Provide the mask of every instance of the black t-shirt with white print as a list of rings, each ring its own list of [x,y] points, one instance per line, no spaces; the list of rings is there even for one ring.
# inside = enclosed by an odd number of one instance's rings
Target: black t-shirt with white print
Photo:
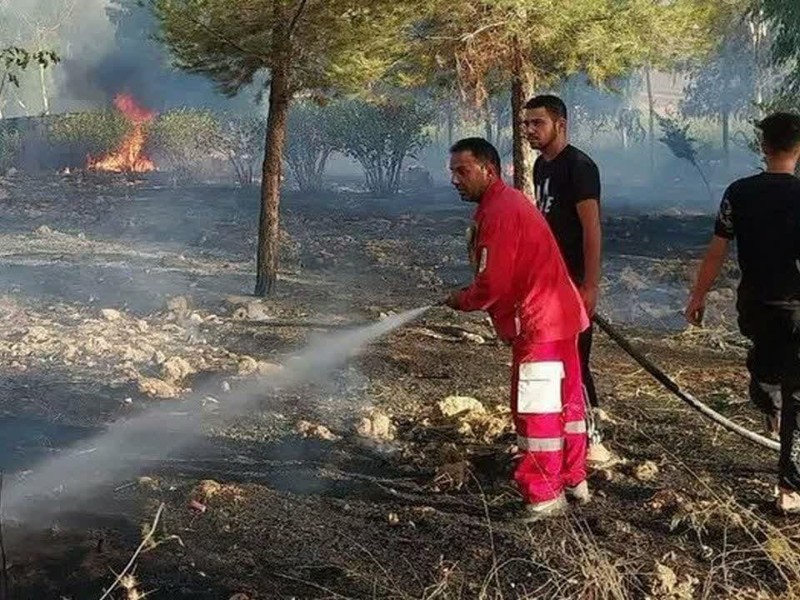
[[[539,156],[534,165],[534,183],[537,205],[545,217],[557,241],[571,277],[576,284],[582,284],[585,274],[585,266],[583,246],[583,229],[576,206],[584,200],[593,199],[600,200],[601,187],[598,167],[588,155],[571,145],[567,145],[553,160],[547,161],[543,156]]]
[[[764,173],[735,181],[725,192],[715,223],[715,235],[730,240],[736,239],[738,260],[741,272],[737,303],[740,311],[766,304],[793,308],[800,305],[800,179],[790,174]]]

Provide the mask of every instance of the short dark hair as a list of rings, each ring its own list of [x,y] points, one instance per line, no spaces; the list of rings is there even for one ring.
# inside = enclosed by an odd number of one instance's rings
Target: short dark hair
[[[566,105],[558,96],[547,94],[542,94],[534,97],[525,104],[525,109],[545,108],[550,115],[554,118],[562,118],[567,119],[568,114]]]
[[[796,114],[784,112],[777,112],[768,116],[756,124],[757,128],[761,131],[763,143],[769,150],[779,152],[787,152],[796,149],[800,144],[800,117]]]
[[[470,151],[480,162],[493,164],[497,170],[498,175],[502,175],[501,161],[500,156],[496,148],[490,142],[483,138],[475,137],[460,139],[450,149],[451,153]]]

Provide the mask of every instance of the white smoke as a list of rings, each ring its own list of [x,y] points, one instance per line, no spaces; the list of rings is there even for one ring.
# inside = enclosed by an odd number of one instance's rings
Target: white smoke
[[[142,448],[146,448],[148,456],[167,457],[202,437],[201,413],[197,411],[175,415],[175,404],[157,406],[137,417],[112,423],[105,432],[58,457],[45,461],[4,490],[3,507],[5,515],[13,519],[30,521],[52,508],[48,503],[68,503],[85,495],[100,485],[115,482],[138,473],[144,459]],[[291,359],[281,373],[257,381],[236,392],[222,407],[223,416],[230,417],[246,413],[255,401],[275,391],[319,380],[344,363],[357,352],[372,341],[420,316],[429,307],[423,307],[400,314],[363,327],[322,337]]]

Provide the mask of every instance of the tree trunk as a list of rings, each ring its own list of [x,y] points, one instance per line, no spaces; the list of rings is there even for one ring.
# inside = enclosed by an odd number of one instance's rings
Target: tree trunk
[[[655,176],[656,163],[655,156],[655,110],[651,76],[651,70],[648,65],[645,70],[647,94],[648,98],[648,126],[649,148],[650,170],[651,178]]]
[[[257,277],[255,291],[255,296],[266,296],[273,291],[277,276],[279,248],[279,209],[282,172],[282,158],[286,137],[288,113],[291,100],[289,76],[288,52],[284,52],[286,59],[273,68],[270,89],[264,161],[262,170],[261,199],[257,257]]]
[[[724,158],[724,164],[726,172],[729,172],[730,166],[730,113],[727,109],[723,109],[722,114],[722,138]]]
[[[494,145],[493,130],[492,115],[489,103],[489,98],[487,97],[485,104],[482,110],[483,114],[484,126],[484,131],[485,139]]]
[[[49,115],[50,113],[49,99],[47,91],[46,81],[45,74],[45,68],[43,65],[39,65],[40,84],[41,88],[42,99],[43,113],[45,115]]]
[[[523,117],[524,104],[532,92],[532,83],[526,69],[519,44],[517,42],[515,52],[514,70],[512,79],[511,96],[512,144],[514,176],[514,186],[530,197],[534,198],[533,183],[533,158],[531,149],[523,134],[521,121]]]
[[[447,113],[447,140],[448,148],[452,147],[454,143],[454,117],[453,112],[454,108],[451,104]]]

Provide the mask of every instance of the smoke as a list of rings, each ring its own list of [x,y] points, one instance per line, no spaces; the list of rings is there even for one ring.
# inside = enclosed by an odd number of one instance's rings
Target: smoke
[[[13,0],[7,3],[0,2],[0,39],[28,48],[42,48],[56,51],[62,60],[59,64],[47,69],[43,86],[37,69],[30,69],[22,76],[20,90],[12,90],[14,98],[6,104],[6,116],[36,115],[48,110],[52,113],[76,111],[108,106],[115,95],[121,92],[134,94],[141,103],[159,112],[179,106],[203,106],[211,108],[232,108],[236,102],[217,94],[211,81],[204,76],[185,73],[174,68],[168,51],[154,37],[157,32],[157,22],[149,7],[139,4],[137,0]]]
[[[41,463],[22,479],[9,486],[4,492],[3,505],[5,514],[13,519],[32,522],[48,509],[48,500],[57,501],[62,509],[65,503],[79,499],[103,484],[112,483],[136,474],[144,461],[143,447],[149,457],[165,458],[202,437],[201,415],[198,411],[176,414],[176,405],[160,405],[136,417],[111,424],[106,431],[64,455]],[[370,342],[411,321],[423,314],[430,307],[421,307],[356,329],[321,337],[303,351],[290,358],[285,368],[278,374],[253,383],[236,393],[222,408],[224,417],[230,418],[247,412],[254,402],[280,390],[307,383],[320,381]]]

